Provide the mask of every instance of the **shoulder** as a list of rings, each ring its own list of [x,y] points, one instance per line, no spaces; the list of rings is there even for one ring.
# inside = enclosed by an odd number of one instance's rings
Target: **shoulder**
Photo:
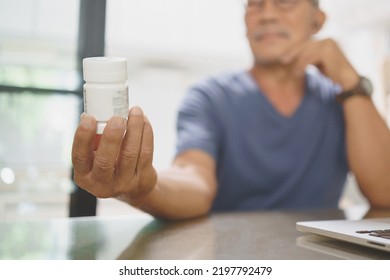
[[[245,87],[245,79],[246,73],[243,69],[242,71],[226,72],[221,73],[216,75],[208,76],[199,81],[195,84],[190,87],[189,91],[197,91],[202,92],[208,94],[219,94],[242,89],[242,87]]]
[[[224,115],[229,111],[235,108],[236,104],[240,103],[239,100],[241,95],[247,94],[245,82],[245,76],[247,72],[243,71],[236,71],[234,72],[227,72],[216,75],[205,77],[190,87],[184,96],[179,107],[179,113],[184,114],[210,115],[208,116]]]
[[[220,105],[228,100],[235,100],[242,95],[248,94],[252,86],[249,76],[247,71],[241,70],[242,71],[226,72],[215,75],[205,77],[194,84],[188,89],[187,93],[184,98],[184,102],[206,102]]]

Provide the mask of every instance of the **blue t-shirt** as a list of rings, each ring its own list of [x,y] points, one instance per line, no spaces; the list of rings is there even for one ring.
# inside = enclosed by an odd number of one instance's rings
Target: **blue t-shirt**
[[[276,111],[248,72],[243,72],[225,74],[205,80],[190,89],[179,109],[177,127],[177,154],[189,149],[200,149],[211,155],[215,159],[217,166],[218,191],[212,207],[212,211],[281,209],[336,208],[342,192],[348,170],[346,154],[344,123],[342,108],[335,100],[334,96],[339,87],[318,72],[306,73],[305,94],[299,107],[291,117],[285,117]]]

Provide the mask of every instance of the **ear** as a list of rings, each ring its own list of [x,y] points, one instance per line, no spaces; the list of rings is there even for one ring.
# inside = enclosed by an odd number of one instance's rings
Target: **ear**
[[[326,15],[322,10],[318,9],[315,12],[313,19],[312,26],[312,35],[313,35],[320,31],[322,28],[326,20]]]

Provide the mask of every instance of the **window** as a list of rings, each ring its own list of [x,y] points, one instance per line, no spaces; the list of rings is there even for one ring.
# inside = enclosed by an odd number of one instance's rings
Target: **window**
[[[27,218],[61,216],[68,211],[67,206],[68,194],[72,187],[70,179],[70,147],[81,104],[77,89],[80,83],[77,71],[77,38],[79,10],[79,0],[64,1],[58,0],[1,0],[0,23],[0,219],[11,219],[19,216]],[[51,207],[57,204],[64,205],[60,208]]]

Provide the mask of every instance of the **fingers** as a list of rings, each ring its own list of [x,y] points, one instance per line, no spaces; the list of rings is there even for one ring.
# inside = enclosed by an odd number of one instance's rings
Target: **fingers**
[[[155,185],[157,178],[156,172],[152,165],[153,159],[153,131],[150,123],[139,107],[135,107],[130,110],[127,125],[125,119],[118,117],[111,118],[107,125],[96,150],[96,121],[92,116],[84,115],[76,133],[73,148],[72,158],[75,166],[75,177],[77,184],[98,197],[112,197],[124,194],[134,197],[148,193]]]
[[[294,62],[299,54],[299,53],[303,52],[302,51],[305,47],[307,43],[304,43],[292,48],[288,53],[284,54],[285,55],[281,57],[281,62],[285,64],[289,64]]]
[[[118,153],[119,153],[126,127],[126,120],[117,116],[113,116],[110,120],[105,128],[99,144],[99,146],[95,154],[91,176],[91,180],[98,182],[102,185],[107,185],[111,184],[114,179],[115,175],[115,171]]]
[[[294,74],[298,77],[302,77],[304,76],[307,65],[311,64],[315,65],[318,64],[318,58],[317,60],[319,48],[317,46],[319,42],[309,41],[294,48],[288,53],[281,58],[282,63],[287,64],[292,64]]]
[[[72,150],[72,161],[75,172],[77,174],[80,176],[84,176],[88,174],[91,170],[93,165],[93,160],[94,156],[93,151],[93,142],[95,137],[96,129],[96,121],[91,115],[83,114],[79,125],[76,131],[74,138]]]
[[[154,141],[154,137],[152,128],[150,123],[147,117],[145,115],[144,122],[144,126],[141,145],[140,150],[140,152],[137,164],[137,172],[141,172],[152,166],[153,159]]]
[[[118,158],[118,169],[117,178],[123,188],[127,188],[127,192],[134,196],[145,193],[153,187],[155,183],[156,177],[154,168],[152,167],[153,155],[153,131],[150,123],[139,107],[133,107],[130,112],[128,121],[127,132],[123,142],[122,148]]]
[[[281,62],[285,64],[291,64],[293,73],[298,77],[302,77],[305,75],[306,67],[309,65],[315,65],[322,73],[330,78],[335,82],[343,85],[349,77],[356,77],[356,72],[338,46],[336,42],[331,39],[327,39],[319,41],[308,41],[299,46],[298,46],[281,58]]]
[[[127,127],[127,132],[123,141],[123,145],[118,158],[118,165],[120,172],[118,177],[127,176],[123,173],[135,174],[142,140],[142,136],[144,127],[144,118],[143,111],[138,107],[134,107],[130,110]]]
[[[301,53],[297,58],[294,65],[294,74],[298,77],[304,77],[306,70],[307,66],[309,65],[313,65],[317,67],[320,71],[323,70],[323,67],[321,59],[321,54],[317,48],[312,48],[308,47],[304,49],[303,49]]]
[[[136,173],[140,175],[138,184],[140,193],[146,193],[150,191],[154,187],[157,180],[157,174],[153,166],[154,139],[153,132],[151,125],[146,116],[145,119],[143,134],[140,153],[138,159]]]

